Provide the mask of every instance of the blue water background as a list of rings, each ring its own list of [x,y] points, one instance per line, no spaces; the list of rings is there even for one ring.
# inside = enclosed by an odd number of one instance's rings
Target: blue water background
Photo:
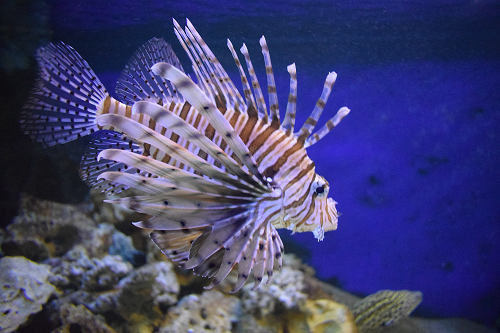
[[[238,75],[226,45],[226,37],[237,47],[246,42],[263,86],[265,86],[264,67],[258,40],[264,33],[270,48],[282,114],[288,97],[288,64],[296,62],[298,74],[298,127],[308,116],[321,92],[328,71],[337,71],[338,79],[321,120],[325,121],[344,105],[353,110],[333,132],[309,149],[309,156],[316,162],[317,172],[325,176],[331,185],[330,196],[336,200],[341,214],[338,231],[326,233],[325,241],[318,243],[311,233],[291,236],[288,231],[280,231],[290,251],[295,251],[316,269],[319,278],[336,282],[348,291],[364,295],[383,289],[422,290],[424,299],[416,314],[434,317],[458,316],[492,324],[500,314],[500,8],[499,1],[259,1],[248,4],[242,1],[146,1],[56,0],[51,3],[52,41],[62,40],[80,52],[112,93],[119,73],[136,48],[151,37],[162,37],[169,41],[187,70],[189,62],[173,33],[171,17],[182,23],[189,17],[239,87]]]

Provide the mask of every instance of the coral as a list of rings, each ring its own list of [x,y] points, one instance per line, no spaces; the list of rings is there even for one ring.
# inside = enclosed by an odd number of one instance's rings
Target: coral
[[[312,333],[321,333],[325,332],[334,333],[354,333],[358,332],[353,315],[346,306],[330,300],[323,299],[314,301],[310,300],[307,301],[305,306],[307,315],[307,321],[309,328]]]
[[[193,294],[187,296],[180,300],[179,303],[168,311],[166,321],[159,332],[164,333],[189,332],[234,332],[233,328],[238,320],[240,313],[240,301],[235,296],[226,296],[220,292],[213,290],[209,290],[198,296]]]
[[[0,282],[1,286],[0,291],[0,330],[3,332],[13,332],[20,325],[27,321],[29,316],[42,310],[42,306],[55,291],[54,286],[47,282],[47,278],[50,274],[49,266],[41,264],[37,264],[23,257],[5,257],[0,260]]]
[[[353,307],[353,313],[356,318],[356,323],[360,333],[368,333],[377,332],[387,326],[395,324],[403,318],[408,316],[420,303],[422,299],[422,293],[418,291],[414,292],[406,290],[395,291],[389,290],[383,290],[370,295],[357,302]]]

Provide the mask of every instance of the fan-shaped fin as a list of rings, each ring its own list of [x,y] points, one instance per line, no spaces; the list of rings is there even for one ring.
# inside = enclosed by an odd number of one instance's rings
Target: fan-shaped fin
[[[105,149],[113,148],[142,154],[144,150],[140,146],[124,136],[123,134],[111,131],[102,130],[94,134],[94,138],[87,147],[82,159],[80,166],[80,176],[87,184],[95,189],[99,189],[108,193],[118,193],[128,188],[128,185],[122,184],[110,183],[98,178],[100,174],[106,171],[122,171],[126,174],[136,174],[142,172],[123,163],[105,159],[98,159],[99,153]]]
[[[189,58],[192,64],[192,67],[197,77],[198,81],[199,87],[203,89],[207,96],[215,97],[215,92],[214,88],[212,84],[212,78],[203,64],[203,62],[200,58],[199,54],[193,46],[191,41],[183,30],[174,19],[174,32]]]
[[[45,146],[50,146],[71,141],[94,132],[98,129],[94,121],[97,112],[104,100],[109,97],[108,93],[87,63],[74,49],[62,43],[52,44],[38,49],[37,58],[40,69],[40,77],[36,82],[27,103],[23,107],[20,123],[24,133]]]
[[[105,202],[118,204],[125,208],[131,209],[139,212],[159,217],[176,220],[193,219],[205,219],[210,222],[216,222],[237,216],[247,210],[248,205],[247,200],[223,198],[217,198],[200,195],[190,195],[182,197],[173,195],[169,196],[163,195],[149,196],[134,196],[109,200],[105,200]],[[211,200],[219,199],[215,202]]]
[[[165,255],[170,259],[174,261],[179,261],[182,263],[188,260],[191,247],[193,242],[201,236],[202,236],[204,228],[196,228],[194,229],[170,230],[155,230],[150,233],[150,236],[152,240]]]
[[[150,219],[138,222],[134,222],[133,224],[138,227],[146,229],[165,230],[176,230],[187,229],[200,228],[207,227],[213,225],[213,221],[208,220],[203,218],[189,219],[181,219],[175,220],[162,217],[152,217]]]
[[[274,249],[273,254],[274,252],[274,257],[278,262],[278,269],[281,269],[283,263],[282,262],[282,258],[284,251],[284,247],[281,239],[278,232],[275,227],[271,225],[272,234],[272,237]]]
[[[202,134],[195,128],[178,116],[164,108],[151,102],[137,102],[132,109],[132,113],[139,113],[147,115],[153,119],[162,126],[169,129],[197,146],[223,165],[230,173],[249,184],[263,191],[269,191],[259,181],[250,175],[228,155],[208,138]]]
[[[159,149],[182,163],[211,178],[247,191],[254,191],[254,188],[245,184],[226,173],[216,168],[211,164],[197,156],[188,150],[169,139],[143,125],[128,118],[122,116],[110,114],[98,116],[97,122],[101,126],[112,126],[122,131],[128,136],[137,141],[149,144]]]
[[[107,149],[100,153],[98,157],[123,163],[130,167],[133,166],[139,170],[156,175],[156,176],[166,178],[173,182],[177,187],[193,191],[204,193],[211,193],[216,195],[242,197],[253,197],[254,195],[248,192],[236,188],[225,186],[220,183],[183,170],[156,160],[152,158],[125,151],[114,149]]]
[[[50,44],[45,47],[39,48],[37,54],[37,59],[40,66],[40,76],[43,81],[51,83],[57,87],[56,81],[62,86],[58,87],[61,93],[75,94],[79,98],[81,102],[89,102],[95,105],[99,104],[101,100],[107,97],[108,95],[106,90],[86,61],[71,47],[61,42],[54,44]]]
[[[265,226],[261,226],[261,230],[258,231],[261,236],[259,240],[257,250],[254,259],[254,265],[253,269],[254,277],[254,285],[251,289],[254,290],[261,284],[264,274],[266,266],[266,262],[268,258],[267,251],[268,253],[268,247],[271,246],[271,242],[269,240],[269,225]]]
[[[214,76],[212,80],[215,80],[214,84],[220,87],[221,91],[225,94],[226,98],[235,109],[242,110],[245,104],[240,94],[229,76],[213,53],[189,20],[187,18],[186,22],[187,26],[185,30],[186,34],[190,37],[194,46],[199,45],[196,49],[204,61],[205,66],[212,69]],[[177,24],[177,28],[181,27]],[[174,19],[174,24],[177,23]]]
[[[247,280],[250,275],[251,271],[254,266],[254,259],[257,252],[258,246],[260,239],[260,237],[253,235],[250,242],[247,246],[243,252],[238,265],[238,278],[236,284],[231,292],[234,293],[241,289]]]
[[[171,64],[183,72],[182,65],[169,44],[162,39],[152,38],[138,49],[130,59],[117,82],[116,91],[117,95],[117,99],[126,104],[131,105],[135,102],[142,100],[150,100],[156,103],[166,104],[173,100],[177,102],[183,102],[183,98],[175,90],[170,83],[162,78],[154,75],[151,71],[151,66],[159,62],[166,62]]]
[[[242,214],[229,218],[224,221],[220,221],[213,226],[210,234],[195,255],[185,264],[185,268],[193,268],[197,266],[217,251],[225,246],[223,245],[242,229],[248,221],[250,217],[250,213],[248,211],[246,214]]]
[[[263,275],[266,270],[270,280],[274,266],[274,259],[277,259],[281,268],[282,244],[276,229],[270,224],[255,216],[250,207],[240,213],[234,211],[235,215],[211,224],[189,224],[194,228],[206,226],[203,238],[198,238],[193,245],[189,257],[183,267],[187,269],[194,269],[196,273],[202,276],[215,276],[211,284],[205,288],[210,288],[220,283],[238,263],[238,281],[233,290],[234,293],[243,286],[253,267],[255,279],[255,288],[259,285],[262,280]],[[144,226],[153,227],[160,224],[173,226],[179,228],[179,223],[168,221],[154,221],[155,222]],[[184,228],[189,228],[187,223]]]
[[[269,284],[272,280],[274,269],[274,264],[275,258],[278,262],[278,268],[280,269],[282,265],[282,255],[283,249],[282,242],[277,231],[273,225],[270,225],[268,236],[268,243],[266,263],[266,271],[268,278],[266,284]]]
[[[234,267],[241,259],[243,253],[245,249],[251,241],[253,233],[253,224],[247,224],[239,231],[229,240],[224,244],[225,251],[224,256],[222,260],[220,268],[211,284],[205,288],[209,289],[218,284],[223,280],[224,280]]]
[[[195,107],[209,122],[223,138],[231,148],[236,155],[243,163],[263,184],[267,184],[267,182],[259,171],[256,162],[245,145],[229,123],[220,112],[210,101],[206,96],[191,79],[174,67],[166,63],[157,63],[152,69],[154,73],[163,77],[173,82],[189,103]]]
[[[228,101],[230,101],[229,105],[233,106],[236,102],[235,99],[235,95],[232,89],[228,89],[225,81],[229,80],[229,78],[221,77],[211,60],[207,58],[207,56],[203,51],[201,47],[189,29],[186,27],[184,36],[189,39],[192,53],[196,55],[197,54],[201,57],[201,61],[197,61],[204,70],[202,80],[209,84],[213,93],[210,94],[218,107],[220,108],[221,112],[226,110],[228,106]],[[241,108],[237,107],[233,110],[239,114]]]
[[[203,277],[212,278],[217,272],[220,268],[223,258],[225,251],[222,247],[198,266],[193,269],[194,273],[198,275]]]
[[[119,183],[125,186],[135,188],[149,194],[157,195],[161,194],[166,195],[177,195],[181,193],[185,194],[190,193],[194,193],[179,188],[174,182],[168,179],[145,177],[141,175],[114,171],[106,171],[99,175],[99,180],[104,179],[113,182]]]

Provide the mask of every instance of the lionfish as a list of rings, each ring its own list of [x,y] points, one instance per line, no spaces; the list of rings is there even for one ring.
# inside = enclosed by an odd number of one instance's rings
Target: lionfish
[[[162,39],[153,38],[136,51],[118,79],[115,98],[110,96],[91,68],[73,48],[61,42],[41,48],[36,52],[41,74],[24,109],[21,123],[24,133],[46,146],[67,142],[92,133],[94,138],[82,160],[81,175],[90,185],[110,193],[118,193],[130,188],[141,194],[127,196],[125,191],[116,199],[104,200],[147,215],[143,221],[134,223],[137,227],[150,229],[150,237],[166,256],[197,275],[213,278],[210,288],[220,283],[234,268],[239,273],[233,292],[240,290],[253,271],[254,289],[259,286],[266,272],[270,282],[276,261],[282,266],[283,244],[276,229],[286,228],[295,232],[312,231],[317,240],[323,240],[325,231],[337,229],[338,214],[335,201],[328,197],[329,183],[315,172],[315,165],[305,150],[322,138],[350,112],[345,106],[320,129],[312,134],[336,79],[335,71],[328,74],[321,94],[310,116],[300,130],[294,132],[297,84],[295,64],[289,65],[290,89],[285,117],[281,123],[274,77],[268,48],[264,35],[260,40],[266,69],[269,110],[266,104],[246,46],[241,47],[249,75],[249,81],[231,42],[227,42],[241,77],[244,98],[239,92],[225,70],[189,20],[184,29],[173,19],[175,33],[192,64],[197,83],[187,76],[170,45]]]

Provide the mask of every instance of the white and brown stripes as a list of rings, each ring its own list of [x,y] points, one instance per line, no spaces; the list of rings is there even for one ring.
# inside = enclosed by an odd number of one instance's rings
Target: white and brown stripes
[[[237,67],[239,71],[242,84],[245,98],[246,100],[247,108],[253,108],[255,111],[256,105],[256,103],[249,84],[248,80],[241,64],[234,48],[230,40],[228,38],[227,43],[227,45],[230,50]]]
[[[258,167],[254,159],[250,153],[247,147],[241,140],[239,136],[229,122],[224,116],[210,100],[190,78],[176,68],[166,63],[159,63],[152,67],[154,73],[169,80],[181,91],[188,102],[193,105],[224,139],[224,140],[231,148],[241,162],[247,167],[249,171],[259,179],[263,185],[267,183],[263,176],[259,172]]]
[[[297,95],[297,82],[296,67],[294,63],[286,67],[290,75],[290,89],[287,106],[285,117],[281,126],[284,131],[285,131],[286,135],[292,135],[294,130],[295,122],[296,111]]]
[[[275,127],[278,127],[280,122],[279,109],[278,100],[276,90],[276,86],[270,56],[269,50],[264,36],[263,35],[259,41],[261,46],[264,59],[265,63],[266,72],[268,87],[268,94],[269,98],[270,110],[271,121]]]
[[[183,30],[175,21],[175,33],[191,59],[199,81],[197,85],[180,70],[168,63],[157,63],[152,68],[152,73],[172,83],[187,102],[161,106],[149,101],[137,102],[131,110],[118,105],[108,106],[108,114],[97,117],[100,126],[114,126],[131,138],[144,144],[151,156],[138,156],[134,161],[128,152],[111,151],[109,155],[119,161],[127,161],[135,168],[154,171],[158,178],[132,174],[104,173],[103,178],[145,191],[149,195],[113,200],[117,204],[155,216],[136,225],[140,227],[161,230],[153,233],[152,238],[168,256],[182,262],[184,268],[193,269],[196,274],[215,278],[209,288],[219,283],[238,265],[238,279],[234,291],[240,289],[253,270],[256,289],[266,273],[271,279],[275,259],[281,265],[282,244],[275,228],[286,227],[294,231],[312,231],[318,240],[322,240],[325,230],[335,229],[338,215],[333,200],[327,198],[329,186],[325,179],[316,174],[314,164],[307,154],[305,147],[314,143],[323,136],[347,114],[348,108],[343,109],[319,131],[309,138],[319,119],[335,80],[335,73],[329,74],[315,108],[299,132],[294,134],[297,88],[295,64],[288,67],[290,75],[290,91],[285,119],[280,127],[278,100],[268,46],[263,36],[260,41],[265,61],[270,110],[268,110],[246,46],[241,47],[252,84],[252,89],[231,43],[227,42],[239,70],[244,90],[246,105],[220,64],[191,24]],[[185,177],[184,188],[179,188],[175,176]],[[211,182],[215,185],[213,189],[206,189]],[[192,182],[185,176],[192,173]]]
[[[256,104],[259,115],[265,122],[269,116],[266,104],[260,86],[259,82],[254,69],[252,63],[248,50],[245,44],[243,44],[240,51],[244,56],[247,66],[248,71],[251,79],[253,91],[255,96]]]
[[[195,40],[201,48],[203,53],[205,53],[207,61],[204,65],[213,67],[214,69],[216,80],[220,86],[223,93],[229,95],[228,102],[233,105],[235,109],[242,108],[245,104],[240,94],[224,69],[213,53],[196,30],[189,20],[187,20],[187,25],[186,30],[189,30],[193,37],[193,41]]]
[[[315,133],[310,136],[305,142],[305,148],[306,148],[314,144],[322,138],[331,131],[334,127],[338,125],[338,123],[351,111],[346,107],[342,107],[336,114],[336,115],[329,120],[328,120],[326,124]]]
[[[325,81],[322,93],[318,99],[316,103],[315,107],[309,117],[303,125],[301,129],[296,135],[298,141],[303,142],[307,139],[312,132],[316,125],[323,110],[325,106],[329,96],[337,75],[334,71],[328,74],[328,75]]]

